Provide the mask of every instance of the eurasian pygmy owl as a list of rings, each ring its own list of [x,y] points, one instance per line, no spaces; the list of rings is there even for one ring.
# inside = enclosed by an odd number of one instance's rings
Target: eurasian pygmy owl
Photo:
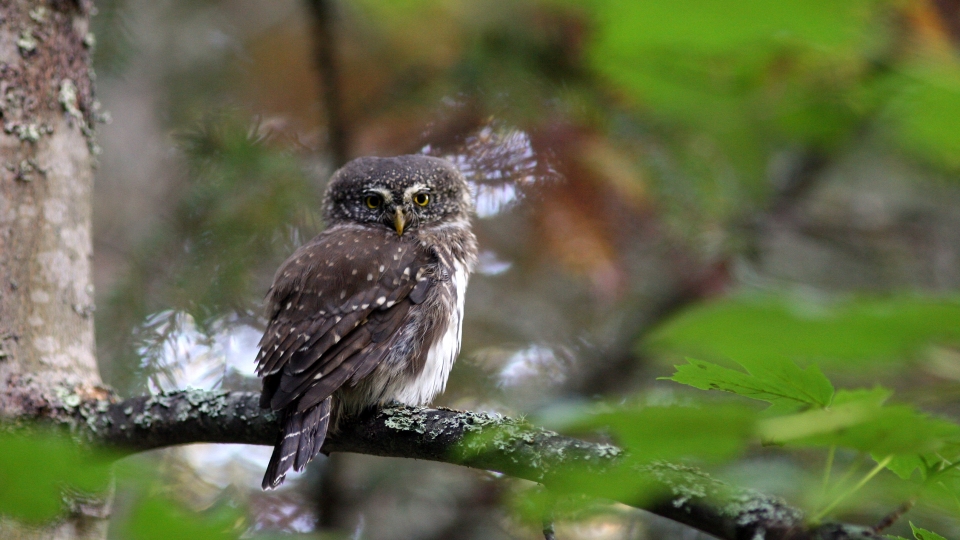
[[[280,413],[282,429],[262,483],[264,490],[278,487],[291,467],[299,471],[320,451],[329,426],[335,426],[339,417],[393,401],[411,405],[425,405],[443,390],[460,347],[465,288],[478,250],[469,220],[472,207],[469,187],[458,170],[443,159],[412,155],[389,158],[363,157],[350,162],[334,174],[325,194],[324,211],[328,228],[293,253],[279,268],[266,298],[269,323],[260,344],[257,372],[263,379],[261,406]]]

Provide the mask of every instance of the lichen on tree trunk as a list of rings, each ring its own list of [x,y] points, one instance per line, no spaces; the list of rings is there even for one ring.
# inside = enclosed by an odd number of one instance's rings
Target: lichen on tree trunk
[[[103,394],[96,362],[93,325],[91,210],[94,152],[91,127],[96,117],[90,63],[92,39],[88,32],[91,4],[90,0],[64,1],[8,0],[0,4],[0,257],[0,418],[29,417],[78,399]],[[0,521],[0,536],[7,538],[104,538],[105,524],[98,509],[92,515],[75,515],[59,524],[36,531],[8,521]]]

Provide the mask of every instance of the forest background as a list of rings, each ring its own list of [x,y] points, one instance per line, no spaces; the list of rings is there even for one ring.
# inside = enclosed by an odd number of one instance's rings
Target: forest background
[[[950,0],[766,0],[658,2],[442,0],[180,1],[106,0],[95,4],[90,37],[100,106],[93,211],[97,360],[103,380],[123,397],[191,388],[256,391],[253,360],[262,326],[261,302],[275,268],[295,247],[321,230],[320,199],[329,174],[352,156],[422,153],[446,157],[458,164],[475,187],[481,258],[468,292],[463,351],[438,406],[524,417],[533,424],[628,448],[643,465],[662,458],[694,464],[731,483],[782,497],[812,518],[870,525],[896,521],[882,532],[913,537],[910,523],[960,539],[960,208],[960,3]],[[222,444],[179,447],[140,454],[121,461],[109,538],[273,537],[402,539],[537,538],[547,513],[559,539],[709,538],[682,525],[621,504],[545,495],[534,483],[446,464],[336,453],[273,493],[258,490],[269,448]],[[48,519],[12,504],[6,511],[19,519]]]

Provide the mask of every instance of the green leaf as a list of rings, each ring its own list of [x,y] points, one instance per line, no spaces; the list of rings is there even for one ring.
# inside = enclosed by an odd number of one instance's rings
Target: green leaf
[[[831,405],[836,406],[852,403],[856,403],[871,404],[878,407],[885,403],[893,393],[891,390],[878,386],[871,389],[856,389],[852,390],[846,389],[837,390]]]
[[[825,301],[785,294],[764,294],[721,299],[697,306],[668,321],[653,334],[646,345],[658,350],[674,354],[736,359],[740,362],[761,361],[772,356],[785,356],[795,360],[815,361],[822,365],[829,360],[863,365],[867,361],[897,360],[914,355],[937,343],[951,344],[960,343],[960,298],[954,296],[941,298],[906,295],[883,297],[861,297],[838,301]]]
[[[624,409],[588,415],[570,426],[570,430],[577,431],[604,428],[609,430],[619,445],[626,449],[631,461],[645,463],[657,460],[675,461],[690,457],[713,460],[732,457],[743,449],[755,433],[756,412],[746,407],[731,405],[713,405],[699,407],[681,406],[649,406]]]
[[[828,447],[834,445],[858,450],[883,457],[891,455],[914,456],[936,451],[951,441],[956,441],[960,436],[960,426],[947,421],[929,416],[905,405],[881,406],[868,401],[846,403],[826,410],[816,410],[783,417],[768,419],[761,423],[760,430],[762,436],[778,442],[795,445]],[[896,466],[902,471],[908,462],[899,462]]]
[[[913,533],[916,540],[946,540],[946,538],[940,535],[924,529],[917,527],[910,521],[910,525]]]
[[[814,365],[802,370],[796,364],[784,359],[771,359],[766,362],[753,361],[741,364],[747,371],[746,373],[722,367],[713,363],[687,358],[688,364],[677,366],[675,374],[666,379],[705,390],[720,390],[771,403],[778,411],[796,410],[805,407],[826,407],[831,401],[834,390],[829,380]]]
[[[809,411],[797,414],[766,419],[759,424],[760,437],[779,443],[798,446],[845,447],[872,454],[878,463],[892,455],[886,467],[903,479],[909,479],[917,468],[927,467],[920,455],[951,449],[960,439],[960,426],[946,420],[933,417],[904,405],[883,405],[892,393],[880,386],[872,389],[839,390],[829,408]],[[930,463],[936,463],[942,458],[931,456]]]
[[[942,471],[930,471],[930,476],[926,478],[922,490],[918,493],[922,501],[932,507],[939,507],[955,514],[957,507],[957,500],[960,499],[960,472],[955,467]]]
[[[131,515],[122,526],[124,533],[121,537],[133,540],[165,540],[175,538],[185,540],[231,540],[238,539],[244,530],[237,525],[242,523],[242,513],[228,506],[220,506],[208,512],[201,514],[188,511],[171,501],[157,497],[150,497],[138,501]]]
[[[922,468],[924,464],[919,454],[894,456],[886,468],[893,472],[903,480],[908,480],[912,477],[915,470]],[[875,454],[874,459],[878,458]]]
[[[953,63],[941,63],[935,67],[925,66],[913,69],[903,74],[896,80],[900,95],[893,99],[887,113],[888,118],[894,129],[894,137],[906,150],[934,164],[953,170],[960,168],[960,132],[957,128],[960,123],[960,68]]]
[[[92,493],[106,490],[110,478],[109,469],[111,461],[107,456],[77,445],[69,438],[51,434],[0,433],[0,515],[5,515],[24,522],[38,523],[56,518],[64,509],[64,492],[66,488]]]
[[[772,4],[763,0],[681,0],[667,4],[653,1],[623,2],[596,0],[589,3],[600,26],[601,46],[616,51],[636,51],[651,48],[673,47],[714,52],[753,46],[765,42],[800,42],[819,47],[843,46],[859,39],[870,14],[871,2],[860,0],[839,3],[826,0],[786,0]]]
[[[781,444],[804,439],[811,437],[842,432],[873,419],[877,413],[877,408],[859,403],[850,403],[828,409],[818,409],[786,416],[781,416],[765,420],[761,423],[760,430],[761,437],[765,440]]]

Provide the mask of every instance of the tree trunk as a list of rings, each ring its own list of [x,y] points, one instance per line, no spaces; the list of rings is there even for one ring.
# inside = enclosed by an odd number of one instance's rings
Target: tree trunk
[[[0,138],[0,418],[34,417],[83,399],[103,394],[96,363],[93,324],[91,209],[94,150],[92,127],[96,115],[91,81],[89,18],[92,7],[90,0],[1,0],[0,5],[0,114],[3,129]],[[0,522],[0,538],[105,538],[105,506],[79,509],[60,523],[38,530],[6,520]]]

